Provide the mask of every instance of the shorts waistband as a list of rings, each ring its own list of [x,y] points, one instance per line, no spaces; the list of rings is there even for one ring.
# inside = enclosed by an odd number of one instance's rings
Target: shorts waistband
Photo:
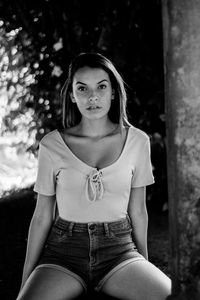
[[[128,215],[126,217],[115,221],[103,222],[94,222],[82,223],[70,221],[63,219],[62,219],[59,215],[55,221],[54,226],[58,227],[63,230],[67,230],[72,232],[73,229],[73,231],[84,232],[88,232],[88,230],[95,229],[95,228],[101,230],[109,231],[109,230],[117,228],[121,229],[129,227],[131,227],[131,221],[129,216]]]

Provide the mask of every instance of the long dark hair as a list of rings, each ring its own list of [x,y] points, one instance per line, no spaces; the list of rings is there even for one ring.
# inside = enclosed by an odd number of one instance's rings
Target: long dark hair
[[[112,88],[115,92],[115,99],[111,102],[111,106],[108,115],[110,120],[114,123],[118,123],[122,126],[127,124],[130,125],[127,119],[126,109],[127,95],[125,89],[124,82],[121,76],[111,61],[102,55],[98,53],[81,53],[74,59],[72,61],[69,67],[68,76],[67,80],[65,82],[61,91],[62,103],[62,123],[64,128],[72,127],[76,125],[80,122],[81,118],[81,114],[78,109],[76,104],[71,101],[70,93],[72,93],[72,85],[74,76],[78,69],[86,66],[92,68],[97,68],[102,69],[108,73],[111,82]]]

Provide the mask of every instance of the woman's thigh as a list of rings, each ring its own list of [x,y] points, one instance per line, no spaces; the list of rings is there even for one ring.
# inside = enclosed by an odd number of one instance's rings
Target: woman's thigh
[[[30,276],[22,289],[19,294],[17,300],[62,300],[75,299],[85,291],[81,283],[74,277],[67,273],[57,269],[53,268],[41,267],[42,268],[35,269]]]
[[[132,262],[131,263],[123,267],[114,273],[105,283],[102,288],[103,292],[119,299],[128,300],[163,300],[171,294],[171,280],[160,270],[148,261],[144,260]]]

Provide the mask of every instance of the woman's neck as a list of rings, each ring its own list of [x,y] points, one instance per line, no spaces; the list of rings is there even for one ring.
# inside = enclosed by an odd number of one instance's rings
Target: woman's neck
[[[93,138],[100,138],[110,134],[111,133],[117,129],[118,125],[113,123],[108,119],[104,120],[88,120],[82,119],[79,125],[78,126],[79,131],[82,135],[87,136]]]

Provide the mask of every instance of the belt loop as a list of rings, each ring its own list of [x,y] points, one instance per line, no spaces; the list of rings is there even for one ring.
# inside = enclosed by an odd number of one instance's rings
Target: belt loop
[[[105,236],[108,237],[110,236],[109,228],[108,223],[104,223]]]
[[[74,222],[70,222],[68,229],[68,235],[71,236],[72,236],[73,226],[74,228]]]

